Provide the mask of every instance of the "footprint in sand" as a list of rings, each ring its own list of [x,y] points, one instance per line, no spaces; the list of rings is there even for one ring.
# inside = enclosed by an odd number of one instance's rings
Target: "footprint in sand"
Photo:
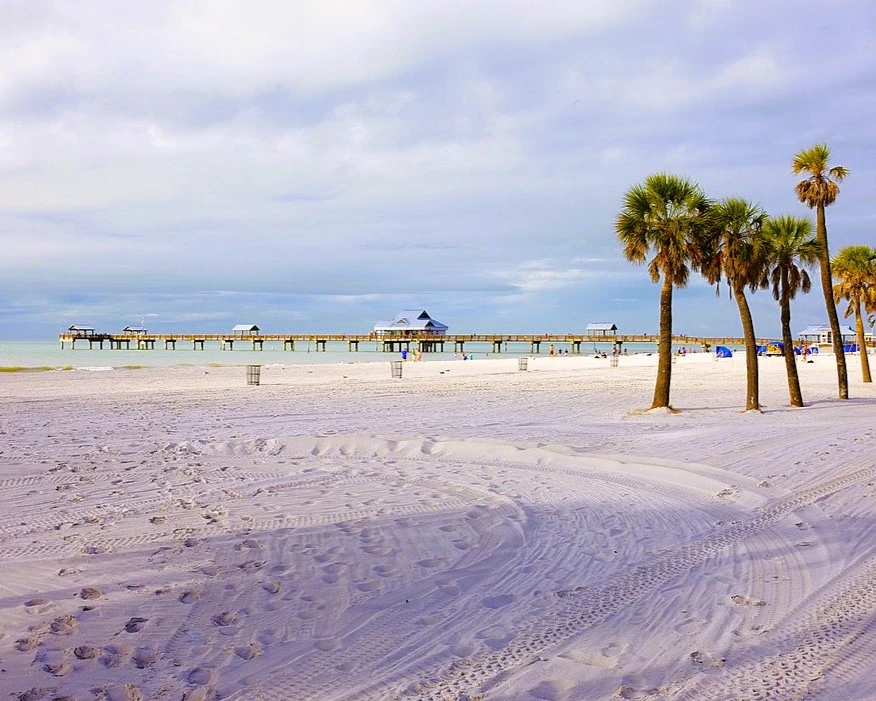
[[[447,561],[443,558],[426,558],[416,562],[417,565],[424,568],[434,568],[443,567],[447,565]]]
[[[234,651],[237,656],[245,660],[251,660],[261,655],[263,651],[262,646],[256,642],[252,642],[246,645],[235,647]]]
[[[96,599],[101,597],[101,592],[98,588],[92,587],[84,587],[79,593],[80,598],[84,600],[91,600]]]
[[[271,594],[275,594],[279,592],[281,588],[281,582],[278,580],[272,580],[268,581],[262,582],[261,586],[263,590]]]
[[[30,636],[28,637],[20,638],[15,642],[15,647],[18,651],[25,652],[35,649],[40,644],[40,638],[36,636]]]
[[[278,629],[274,629],[266,629],[262,631],[256,636],[259,643],[266,646],[274,643],[281,639],[281,631]]]
[[[237,566],[242,570],[248,572],[257,570],[261,568],[265,565],[266,561],[264,560],[250,560]]]
[[[380,577],[393,577],[398,575],[398,571],[397,568],[391,565],[382,565],[384,564],[373,567],[373,571],[377,573]]]
[[[200,599],[200,592],[195,590],[187,590],[180,595],[179,600],[182,603],[186,604],[190,604]]]
[[[48,663],[43,665],[43,670],[57,677],[64,677],[72,671],[72,666],[70,662],[66,660],[58,663]]]
[[[88,645],[81,645],[74,648],[73,653],[77,659],[84,660],[89,660],[97,658],[101,652],[101,648]]]
[[[138,647],[132,656],[133,662],[138,669],[144,669],[151,666],[157,662],[158,658],[158,653],[153,647]]]
[[[546,681],[541,682],[537,685],[528,691],[530,697],[545,701],[557,701],[562,698],[565,698],[567,692],[571,685],[568,683],[561,683],[554,681]]]
[[[395,550],[392,548],[380,545],[370,545],[361,548],[362,552],[370,555],[383,556],[389,556],[395,554]]]
[[[126,684],[112,687],[108,689],[106,695],[107,701],[144,701],[145,698],[139,688],[131,684],[127,683]]]
[[[38,598],[25,601],[24,604],[27,613],[32,614],[42,614],[50,610],[55,607],[54,602],[48,599]]]
[[[77,631],[78,625],[76,618],[68,614],[54,619],[50,625],[49,631],[56,635],[69,635]]]
[[[132,617],[125,625],[125,631],[129,633],[135,633],[140,632],[143,628],[148,619],[139,617]]]
[[[221,627],[232,625],[238,620],[238,615],[230,612],[224,612],[214,615],[211,619],[214,625]]]
[[[314,643],[314,647],[319,650],[326,652],[329,652],[338,649],[340,645],[339,641],[333,638],[325,638],[318,640]]]
[[[206,685],[212,682],[214,674],[212,669],[205,667],[198,667],[189,672],[186,678],[190,684],[199,685]]]
[[[382,585],[374,580],[366,580],[355,583],[355,585],[358,590],[367,593],[373,592],[382,589]]]
[[[121,645],[109,645],[104,648],[99,660],[102,665],[107,668],[115,668],[121,665],[125,660],[129,653],[129,649]]]

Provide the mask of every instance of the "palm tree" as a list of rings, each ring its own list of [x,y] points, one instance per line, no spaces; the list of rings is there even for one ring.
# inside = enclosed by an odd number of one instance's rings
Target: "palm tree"
[[[691,268],[697,268],[701,265],[708,228],[708,212],[711,204],[698,185],[684,178],[664,173],[648,175],[643,184],[633,185],[624,195],[623,208],[616,220],[615,229],[627,259],[636,264],[644,264],[650,253],[654,255],[648,263],[648,272],[653,283],[662,282],[660,297],[660,321],[658,355],[658,370],[652,408],[670,407],[670,396],[672,340],[672,297],[674,287],[683,287],[687,284]]]
[[[717,203],[712,212],[714,228],[711,254],[704,265],[703,274],[710,283],[717,284],[719,295],[721,279],[725,277],[738,308],[743,332],[746,356],[747,386],[745,410],[760,410],[757,346],[753,322],[745,291],[748,287],[752,292],[762,285],[765,263],[762,255],[761,230],[767,215],[761,207],[739,198],[728,198]]]
[[[844,317],[855,315],[857,341],[860,351],[863,379],[864,383],[871,383],[871,377],[864,332],[864,322],[862,312],[862,304],[866,310],[876,306],[876,249],[865,245],[853,245],[840,250],[831,263],[833,274],[841,281],[833,287],[834,300],[838,303],[841,299],[847,301],[848,305],[844,313]]]
[[[795,189],[799,200],[804,203],[811,209],[816,209],[816,237],[821,246],[820,261],[821,282],[832,338],[832,344],[837,366],[839,399],[848,399],[848,378],[839,321],[833,296],[831,266],[824,209],[834,202],[839,192],[838,185],[850,172],[842,166],[828,167],[830,151],[826,144],[818,144],[810,148],[799,152],[794,157],[792,168],[794,174],[806,173],[809,177],[796,184]]]
[[[786,215],[768,219],[763,225],[764,254],[768,262],[768,281],[774,297],[780,303],[782,335],[791,406],[803,407],[803,401],[798,377],[790,325],[790,302],[800,290],[807,294],[811,288],[811,279],[806,269],[820,260],[821,246],[812,233],[812,226],[809,220]]]

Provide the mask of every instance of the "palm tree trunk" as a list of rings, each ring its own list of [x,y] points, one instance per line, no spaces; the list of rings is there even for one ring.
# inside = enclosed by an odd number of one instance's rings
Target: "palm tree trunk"
[[[872,383],[868,357],[866,343],[864,335],[864,324],[861,312],[861,305],[859,300],[855,304],[855,310],[856,330],[857,342],[861,359],[863,383]]]
[[[791,407],[804,407],[797,369],[790,323],[791,318],[790,303],[788,292],[788,271],[784,268],[781,272],[780,314],[783,344]]]
[[[653,401],[652,408],[670,407],[670,394],[672,351],[672,300],[673,286],[671,281],[665,274],[660,297],[660,319],[658,357],[658,371]]]
[[[837,367],[839,399],[848,399],[848,378],[842,339],[837,311],[833,296],[831,268],[824,209],[824,204],[818,203],[817,208],[816,237],[822,248],[820,255],[820,267],[822,287],[832,338],[832,345]]]
[[[760,410],[759,395],[758,361],[754,328],[750,310],[743,288],[733,285],[733,292],[739,311],[742,326],[746,356],[746,367],[747,387],[745,411]]]

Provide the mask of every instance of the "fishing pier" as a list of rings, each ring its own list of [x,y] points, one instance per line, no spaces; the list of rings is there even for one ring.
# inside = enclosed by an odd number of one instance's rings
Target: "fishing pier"
[[[328,342],[346,343],[349,352],[359,351],[361,347],[387,352],[416,349],[423,353],[452,351],[459,353],[466,353],[466,344],[476,343],[489,344],[493,353],[507,352],[509,343],[528,344],[531,355],[541,353],[544,346],[563,344],[568,346],[570,353],[577,354],[593,344],[611,344],[620,347],[627,343],[659,343],[657,334],[617,335],[556,333],[534,334],[468,334],[440,335],[420,334],[416,335],[367,333],[363,334],[291,334],[233,333],[208,334],[202,333],[163,333],[155,334],[132,331],[109,333],[85,328],[63,332],[59,336],[60,348],[74,350],[77,345],[91,349],[138,350],[177,350],[178,344],[183,348],[190,346],[192,350],[205,350],[206,344],[216,344],[220,350],[233,350],[235,346],[249,346],[253,351],[263,350],[266,342],[281,344],[284,351],[294,352],[304,344],[318,352],[326,352]],[[705,337],[685,336],[673,336],[673,344],[683,344],[708,350],[717,345],[743,345],[743,339],[735,337]],[[758,339],[758,344],[766,343],[766,339]]]

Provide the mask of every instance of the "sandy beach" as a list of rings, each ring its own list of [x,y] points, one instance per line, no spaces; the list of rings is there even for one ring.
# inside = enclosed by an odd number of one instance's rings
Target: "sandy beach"
[[[0,385],[0,699],[201,700],[489,699],[499,701],[609,699],[874,699],[876,684],[869,668],[876,655],[876,388],[862,384],[858,358],[848,358],[852,400],[837,401],[835,365],[829,355],[799,365],[806,408],[790,409],[783,359],[760,359],[762,414],[744,413],[745,361],[692,353],[673,367],[673,413],[649,411],[657,356],[623,356],[615,369],[607,359],[537,356],[522,373],[515,358],[405,363],[402,380],[390,378],[389,363],[264,366],[260,386],[246,386],[243,367],[202,367],[4,374]]]

